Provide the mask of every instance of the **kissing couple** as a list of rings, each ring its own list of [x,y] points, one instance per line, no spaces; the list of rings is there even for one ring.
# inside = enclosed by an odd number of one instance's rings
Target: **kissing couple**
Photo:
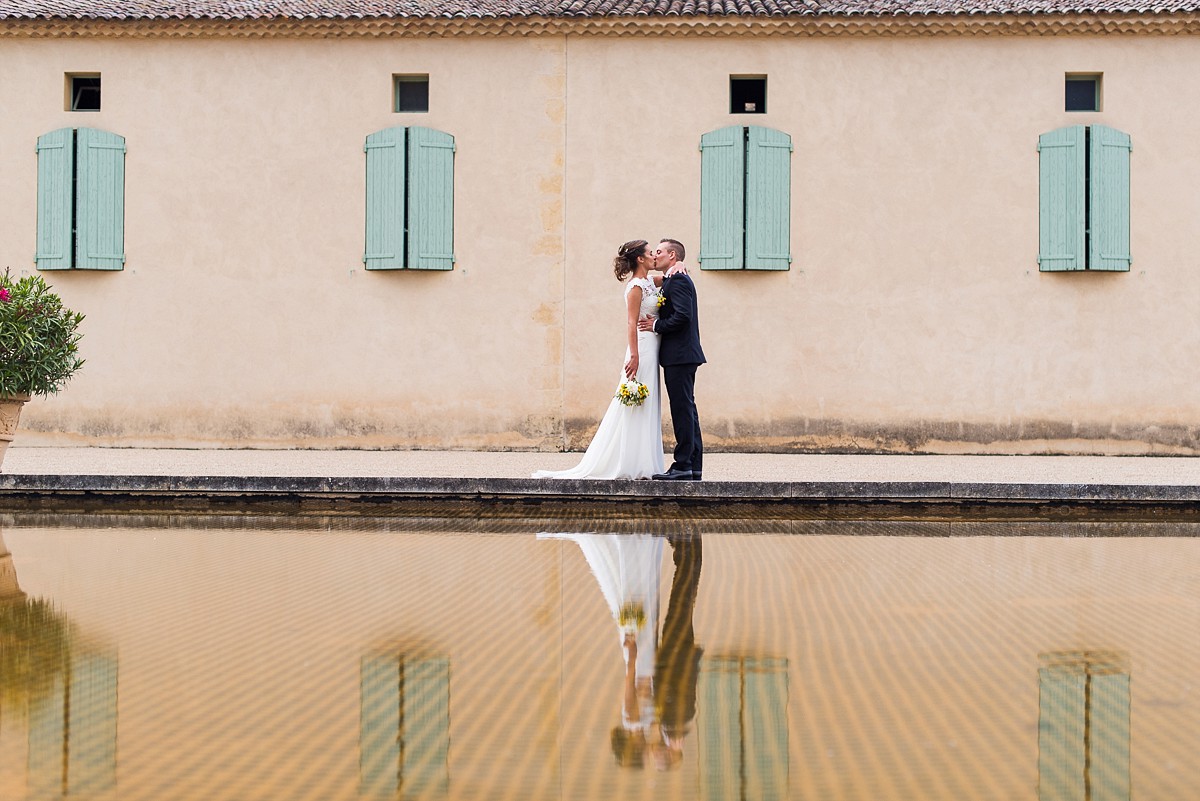
[[[664,238],[654,248],[645,239],[626,242],[619,248],[612,267],[618,281],[628,281],[624,289],[626,349],[624,368],[612,401],[578,466],[565,471],[537,471],[533,478],[702,480],[703,446],[694,392],[697,368],[706,361],[700,344],[696,288],[685,264],[685,248],[678,240]],[[667,392],[676,444],[673,464],[664,472],[659,371],[660,364]]]

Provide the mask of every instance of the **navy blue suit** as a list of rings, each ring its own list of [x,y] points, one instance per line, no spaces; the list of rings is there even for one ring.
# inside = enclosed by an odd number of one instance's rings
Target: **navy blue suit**
[[[664,381],[667,390],[676,444],[672,469],[698,472],[702,472],[703,452],[701,432],[694,397],[695,374],[698,366],[706,362],[699,338],[698,308],[694,282],[685,272],[663,279],[662,290],[666,299],[653,329],[661,335],[659,351],[659,361],[663,368]]]

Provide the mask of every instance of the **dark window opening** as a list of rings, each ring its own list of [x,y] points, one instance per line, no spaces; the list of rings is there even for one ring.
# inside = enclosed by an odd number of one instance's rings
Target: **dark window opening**
[[[93,76],[69,76],[70,94],[70,111],[99,111],[101,107],[101,79],[99,75]]]
[[[429,112],[429,75],[394,75],[394,112]]]
[[[761,114],[766,112],[766,76],[730,76],[730,96],[731,100],[730,113],[756,113]]]
[[[1065,84],[1065,110],[1069,112],[1074,111],[1096,112],[1100,110],[1100,76],[1067,76]]]

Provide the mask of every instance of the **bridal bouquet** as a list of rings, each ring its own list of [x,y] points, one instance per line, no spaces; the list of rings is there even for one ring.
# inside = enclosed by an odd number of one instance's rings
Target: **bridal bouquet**
[[[619,384],[615,396],[623,405],[633,407],[639,406],[645,401],[649,394],[648,387],[636,379],[626,379]]]
[[[630,601],[623,604],[617,615],[617,622],[622,631],[628,634],[634,634],[645,625],[646,619],[644,607],[640,602]]]

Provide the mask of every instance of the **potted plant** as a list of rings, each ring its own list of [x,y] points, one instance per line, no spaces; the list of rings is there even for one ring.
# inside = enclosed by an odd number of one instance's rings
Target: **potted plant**
[[[40,275],[31,275],[14,280],[8,268],[0,278],[0,463],[16,428],[21,408],[33,395],[56,394],[84,363],[78,354],[78,344],[82,335],[78,330],[84,316],[67,309]]]

